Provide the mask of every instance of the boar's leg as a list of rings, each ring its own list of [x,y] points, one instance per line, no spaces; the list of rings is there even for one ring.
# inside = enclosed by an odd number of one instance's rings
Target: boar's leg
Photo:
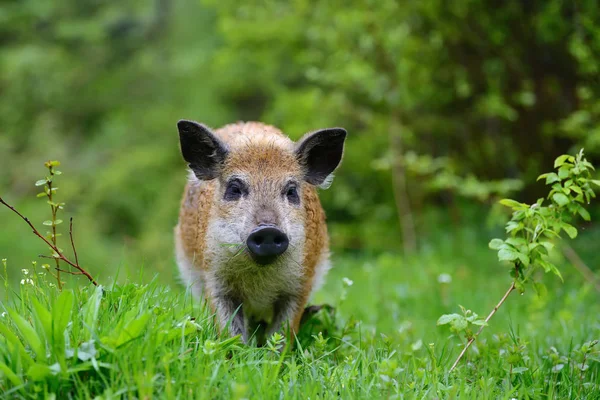
[[[242,335],[243,342],[247,344],[248,335],[244,325],[244,317],[241,303],[228,296],[215,297],[214,305],[222,334],[227,328],[231,336]]]
[[[292,326],[297,314],[301,311],[300,301],[297,297],[289,295],[282,295],[277,301],[274,306],[274,314],[272,322],[266,329],[266,337],[267,341],[275,332],[280,332],[282,333],[290,331],[290,336],[289,337],[293,342],[297,327]]]

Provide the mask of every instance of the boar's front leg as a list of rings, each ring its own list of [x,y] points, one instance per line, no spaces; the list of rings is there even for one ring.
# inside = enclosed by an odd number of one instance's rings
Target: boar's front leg
[[[220,328],[221,334],[226,330],[228,330],[231,336],[242,335],[243,342],[247,344],[248,337],[244,322],[244,316],[241,303],[229,296],[219,296],[214,298],[213,304]]]
[[[300,300],[295,296],[285,295],[280,297],[274,306],[274,316],[271,324],[267,327],[265,340],[267,340],[276,332],[281,332],[282,334],[289,333],[290,344],[293,344],[298,328],[296,321],[298,314],[302,312],[302,308],[300,304]]]

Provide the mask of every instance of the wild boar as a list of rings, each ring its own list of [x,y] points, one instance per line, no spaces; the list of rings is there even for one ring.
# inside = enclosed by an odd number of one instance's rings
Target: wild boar
[[[307,134],[295,143],[275,127],[257,122],[240,122],[228,125],[214,131],[196,121],[180,120],[178,124],[181,151],[191,173],[182,199],[178,224],[175,229],[176,253],[178,265],[183,279],[197,297],[204,297],[214,312],[220,331],[232,335],[240,335],[246,344],[254,336],[260,345],[275,332],[286,328],[292,335],[298,330],[303,311],[312,292],[319,287],[330,267],[328,235],[324,212],[317,194],[317,187],[326,188],[331,184],[334,172],[342,158],[346,133],[342,128],[323,129]]]

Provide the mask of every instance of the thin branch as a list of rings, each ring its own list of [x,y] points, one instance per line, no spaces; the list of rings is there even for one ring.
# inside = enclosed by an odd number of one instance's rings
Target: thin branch
[[[48,188],[47,196],[50,204],[52,216],[52,235],[51,237],[53,245],[57,248],[56,224],[55,225],[57,209],[53,204],[53,196],[52,179],[54,176],[53,166],[48,167],[51,178],[47,180],[47,184]],[[60,264],[59,259],[55,258],[56,267],[57,273],[57,281],[58,289],[62,291],[62,284],[60,276],[60,270],[59,268]]]
[[[24,216],[17,210],[14,207],[7,203],[0,196],[0,203],[7,207],[16,214],[28,224],[31,228],[34,234],[44,241],[58,256],[58,258],[66,263],[80,271],[82,275],[86,276],[90,282],[91,282],[96,286],[98,286],[97,282],[94,279],[87,271],[78,265],[78,263],[74,263],[64,256],[60,250],[43,236],[35,227],[28,218]]]
[[[78,272],[66,270],[58,268],[56,268],[56,270],[62,272],[73,275],[85,275],[81,272]]]
[[[75,259],[75,262],[78,266],[79,264],[78,257],[76,249],[73,238],[73,217],[71,217],[70,220],[70,227],[69,232],[71,244]]]
[[[594,273],[585,263],[573,248],[566,244],[562,246],[562,251],[565,256],[571,263],[583,276],[586,280],[593,284],[596,290],[600,293],[600,279],[596,277]]]
[[[511,285],[507,291],[499,302],[490,313],[485,320],[486,324],[481,326],[477,333],[472,337],[469,340],[448,372],[452,372],[455,369],[459,362],[466,352],[471,345],[480,334],[489,321],[497,311],[511,293],[515,288],[515,282],[513,281]]]

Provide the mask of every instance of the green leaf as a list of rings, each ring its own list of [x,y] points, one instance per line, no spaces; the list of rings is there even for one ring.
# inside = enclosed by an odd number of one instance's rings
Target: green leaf
[[[443,325],[450,324],[452,329],[458,331],[462,331],[468,327],[468,323],[465,317],[462,315],[454,313],[455,314],[450,314],[442,315],[438,320],[436,325]]]
[[[115,346],[118,347],[140,336],[145,328],[150,317],[150,313],[145,313],[141,315],[141,316],[134,320],[129,322],[121,331],[115,343]]]
[[[468,323],[466,319],[462,316],[460,316],[460,318],[453,320],[450,324],[455,330],[460,332],[464,330],[468,327]]]
[[[54,225],[52,224],[54,223],[50,220],[47,220],[43,222],[43,225],[50,226]]]
[[[498,251],[498,257],[499,261],[513,261],[519,258],[519,254],[517,251],[507,248],[503,248]]]
[[[579,215],[586,221],[590,221],[591,219],[591,217],[589,213],[585,208],[581,207],[579,207],[577,211],[578,211]]]
[[[560,180],[557,174],[555,173],[549,173],[541,175],[536,179],[538,180],[546,178],[546,184],[551,184],[555,182],[559,182]]]
[[[0,322],[0,332],[6,340],[9,347],[10,352],[13,353],[15,349],[18,351],[24,368],[29,365],[33,363],[33,359],[25,349],[22,343],[16,335],[5,325]]]
[[[13,385],[18,386],[24,385],[24,383],[19,376],[18,376],[4,363],[0,361],[0,369],[6,377]]]
[[[64,358],[64,351],[65,347],[64,334],[70,319],[74,303],[74,295],[72,290],[63,290],[56,299],[52,307],[53,327],[52,342],[55,353],[59,354]]]
[[[36,317],[41,325],[45,335],[48,340],[52,337],[52,316],[49,310],[39,302],[36,298],[33,297],[29,300],[32,302]]]
[[[513,374],[521,374],[529,370],[529,368],[525,367],[515,367],[517,368],[513,368],[512,371]]]
[[[494,250],[498,250],[504,243],[505,242],[500,239],[499,239],[495,238],[497,239],[492,239],[489,244],[489,248]]]
[[[28,369],[27,373],[28,377],[35,381],[41,381],[53,375],[52,371],[48,365],[43,364],[35,363]]]
[[[572,156],[566,155],[562,155],[558,157],[557,157],[554,163],[554,168],[557,168],[563,165],[567,160],[570,156],[572,159]]]
[[[568,204],[569,202],[569,198],[565,195],[562,193],[555,193],[552,197],[553,200],[560,206],[564,206]]]
[[[547,248],[539,243],[535,243],[535,244],[530,245],[530,252],[533,252],[534,248],[538,253],[542,255],[547,255],[548,253],[548,252]],[[531,253],[533,258],[534,256],[535,258],[535,253]]]
[[[57,219],[54,224],[57,225],[61,224],[63,221],[64,220],[58,219]]]
[[[561,180],[569,177],[569,174],[572,167],[569,165],[565,165],[561,167],[560,168],[558,171],[558,176]]]
[[[67,326],[70,319],[71,314],[73,307],[74,299],[74,295],[72,290],[63,290],[60,294],[56,299],[52,311],[52,313],[55,331],[60,333],[62,335]]]
[[[84,321],[86,328],[86,333],[84,333],[84,338],[87,340],[91,339],[92,335],[96,328],[97,319],[100,303],[102,298],[103,290],[102,285],[95,288],[94,292],[87,302],[83,308]]]
[[[503,199],[498,202],[503,205],[511,208],[515,210],[521,210],[529,208],[528,204],[521,203],[511,199]]]
[[[44,359],[46,358],[45,347],[42,342],[39,336],[31,324],[15,311],[7,308],[7,310],[12,320],[18,328],[19,331],[23,337],[27,342],[31,348],[36,354],[38,360]]]
[[[45,179],[40,180],[36,181],[35,186],[41,186],[46,184],[47,182],[47,180]]]
[[[523,229],[524,227],[523,223],[518,222],[514,221],[509,221],[506,225],[506,232],[509,233],[517,232]]]
[[[506,239],[506,241],[505,242],[515,247],[524,246],[527,244],[526,240],[522,238],[511,237],[511,238]]]
[[[520,260],[524,267],[528,267],[530,263],[530,260],[528,256],[527,255],[520,252],[518,252],[517,255],[519,260]]]
[[[571,225],[565,222],[564,221],[561,225],[562,229],[565,230],[565,231],[571,239],[573,239],[577,237],[577,229]]]
[[[462,316],[458,314],[446,314],[444,315],[443,315],[438,319],[437,324],[438,326],[448,324],[455,320],[459,318],[462,318]]]
[[[560,272],[555,265],[547,261],[543,260],[539,260],[537,261],[542,267],[546,273],[551,272],[558,276],[561,280],[562,281],[564,281]]]
[[[591,163],[584,159],[584,160],[580,163],[584,166],[589,169],[595,170],[595,169]]]
[[[38,198],[45,197],[48,195],[44,192],[40,193],[39,193],[35,196]]]
[[[559,233],[555,231],[550,229],[547,229],[543,231],[544,236],[548,237],[549,238],[560,238],[560,237]]]
[[[600,180],[591,180],[589,181],[595,184],[595,185],[600,186]]]

